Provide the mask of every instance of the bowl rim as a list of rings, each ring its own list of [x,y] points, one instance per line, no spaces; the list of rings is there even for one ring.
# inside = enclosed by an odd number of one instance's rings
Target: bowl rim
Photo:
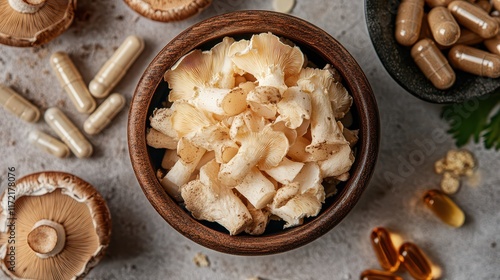
[[[154,208],[170,225],[184,236],[201,245],[225,253],[240,255],[261,255],[278,253],[297,248],[314,240],[327,232],[339,223],[355,205],[366,187],[373,172],[378,154],[379,138],[379,117],[375,97],[368,81],[362,70],[355,60],[342,45],[326,32],[310,23],[296,17],[276,12],[248,10],[233,12],[206,19],[188,28],[175,37],[163,48],[146,69],[138,84],[131,102],[127,129],[130,158],[135,175],[144,193]],[[336,68],[344,79],[343,84],[350,90],[360,120],[358,150],[352,173],[343,190],[328,209],[302,226],[291,228],[279,233],[262,236],[230,235],[207,227],[195,219],[168,196],[157,179],[147,150],[145,134],[149,108],[157,88],[163,80],[163,74],[184,54],[216,38],[241,34],[255,33],[270,32],[276,35],[285,37],[293,41],[310,47]],[[339,70],[335,65],[350,65]],[[313,44],[307,43],[313,40]]]

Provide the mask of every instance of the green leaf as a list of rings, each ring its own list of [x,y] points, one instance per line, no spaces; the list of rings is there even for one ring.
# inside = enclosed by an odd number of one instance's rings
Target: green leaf
[[[450,124],[450,128],[448,131],[455,140],[458,147],[461,147],[468,143],[472,137],[476,143],[478,143],[485,129],[489,128],[492,123],[488,124],[489,117],[497,104],[500,104],[500,93],[492,95],[485,99],[473,99],[460,104],[451,104],[443,107],[442,116]],[[488,134],[490,143],[496,142],[498,137],[496,128],[491,128],[492,133]]]
[[[490,123],[487,125],[484,136],[485,147],[488,149],[494,148],[495,150],[499,150],[500,148],[500,109],[491,119]]]

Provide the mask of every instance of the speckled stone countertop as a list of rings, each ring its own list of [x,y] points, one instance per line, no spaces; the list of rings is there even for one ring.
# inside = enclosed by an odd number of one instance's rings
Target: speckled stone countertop
[[[466,223],[461,229],[453,229],[441,223],[422,205],[421,196],[426,189],[438,187],[439,177],[433,173],[433,163],[455,145],[451,137],[445,134],[448,125],[439,118],[440,106],[426,103],[408,94],[391,79],[377,58],[367,32],[364,16],[364,0],[346,1],[298,0],[292,14],[309,21],[327,31],[345,46],[357,60],[365,72],[373,88],[379,105],[382,127],[380,153],[377,168],[370,184],[355,208],[336,228],[310,244],[292,251],[272,256],[245,257],[222,254],[197,245],[175,231],[157,214],[140,189],[131,167],[127,147],[127,110],[122,111],[112,125],[99,135],[89,138],[96,150],[91,159],[55,159],[32,147],[27,140],[28,133],[35,128],[50,132],[49,127],[42,121],[36,124],[26,124],[0,109],[0,185],[5,189],[8,166],[15,166],[19,177],[36,171],[57,170],[73,173],[94,185],[107,200],[113,219],[113,236],[107,255],[86,279],[245,279],[256,276],[266,279],[358,279],[363,269],[379,267],[368,238],[371,228],[384,225],[421,246],[430,258],[443,269],[443,279],[500,279],[500,153],[484,150],[480,144],[467,146],[476,156],[479,162],[480,182],[465,183],[454,198],[466,213]],[[70,109],[72,105],[50,69],[49,56],[56,51],[68,52],[82,74],[85,81],[89,82],[100,67],[128,35],[137,34],[145,39],[146,47],[139,59],[114,91],[124,94],[129,103],[141,74],[160,49],[182,30],[207,17],[235,10],[248,9],[272,9],[272,1],[215,0],[211,7],[198,16],[178,23],[158,23],[139,16],[119,0],[105,1],[88,0],[79,2],[76,20],[68,31],[44,47],[31,49],[23,49],[0,46],[0,82],[10,86],[44,110],[52,106],[61,107],[76,124],[81,125],[86,117]],[[211,266],[204,268],[194,266],[193,257],[199,252],[207,255]],[[409,274],[401,274],[408,280]]]

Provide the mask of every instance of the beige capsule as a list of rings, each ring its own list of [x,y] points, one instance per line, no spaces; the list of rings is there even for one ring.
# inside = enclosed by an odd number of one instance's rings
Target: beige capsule
[[[65,144],[66,144],[77,157],[80,158],[90,157],[93,152],[93,148],[91,144],[83,135],[78,129],[67,117],[61,110],[55,107],[51,107],[46,111],[44,116],[45,120],[48,124]]]
[[[484,44],[489,51],[489,52],[500,55],[500,35],[498,35],[490,39],[485,40],[484,43]]]
[[[454,44],[460,37],[461,32],[460,27],[448,9],[444,7],[439,6],[434,8],[429,12],[428,17],[428,23],[433,35],[434,40],[439,44],[443,46],[450,46]]]
[[[475,33],[465,28],[462,28],[460,37],[457,41],[456,44],[470,45],[474,45],[482,43],[484,40],[482,37]]]
[[[68,147],[63,143],[57,139],[45,133],[38,130],[35,130],[30,133],[28,137],[30,142],[37,147],[42,150],[50,154],[60,158],[64,158],[69,156],[70,152]]]
[[[493,7],[489,0],[480,0],[475,3],[475,4],[482,9],[488,13],[490,13]]]
[[[400,4],[398,8],[398,12],[396,17],[395,30],[395,37],[398,43],[405,46],[410,46],[414,44],[418,39],[420,35],[421,26],[424,13],[424,0],[403,0]]]
[[[93,135],[97,134],[104,129],[121,110],[124,106],[126,102],[125,98],[120,94],[114,93],[110,95],[84,123],[84,131],[89,134]]]
[[[125,40],[108,61],[102,67],[94,78],[89,84],[89,88],[92,95],[97,98],[105,98],[110,92],[123,77],[134,62],[144,49],[144,41],[140,38],[136,36],[128,36]]]
[[[463,45],[455,45],[450,51],[448,55],[449,62],[454,68],[470,73],[477,75],[482,76],[493,78],[500,77],[500,55],[492,54],[488,52],[475,48]]]
[[[68,95],[78,112],[91,114],[96,108],[96,103],[86,86],[81,75],[68,55],[62,52],[56,52],[51,56],[50,61],[52,67],[61,85]]]
[[[448,8],[456,20],[464,27],[476,33],[482,37],[486,39],[495,36],[498,32],[499,26],[496,20],[491,17],[488,13],[479,7],[474,4],[464,1],[454,1],[449,4]]]
[[[453,1],[454,0],[425,0],[425,3],[431,7],[431,8],[435,7],[440,6],[446,7],[449,3]]]
[[[413,46],[411,50],[411,55],[417,65],[428,79],[430,80],[435,87],[442,90],[450,88],[454,83],[456,79],[456,75],[443,54],[441,52],[433,41],[429,39],[422,39]]]
[[[492,4],[495,10],[500,10],[500,0],[491,0],[491,4]]]
[[[24,121],[34,123],[38,121],[40,116],[40,110],[31,103],[13,90],[9,87],[0,84],[0,104],[9,112],[18,117]]]

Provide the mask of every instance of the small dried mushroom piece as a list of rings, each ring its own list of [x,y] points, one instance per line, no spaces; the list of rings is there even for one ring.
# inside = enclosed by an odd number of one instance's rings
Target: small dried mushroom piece
[[[19,47],[32,47],[47,43],[68,29],[74,18],[77,0],[5,0],[0,2],[0,44],[9,45]]]
[[[110,240],[111,228],[111,219],[109,211],[103,198],[91,185],[75,176],[70,174],[59,172],[44,172],[29,175],[22,178],[17,181],[15,200],[15,209],[12,205],[11,196],[6,189],[1,199],[0,218],[0,231],[2,243],[0,249],[0,265],[3,271],[10,277],[14,279],[82,279],[103,257]],[[10,258],[13,252],[16,256],[15,269],[11,270],[13,265]],[[16,218],[13,230],[11,217],[14,213]]]
[[[127,5],[143,16],[156,21],[164,22],[179,21],[195,15],[207,8],[212,2],[212,0],[124,0]]]

